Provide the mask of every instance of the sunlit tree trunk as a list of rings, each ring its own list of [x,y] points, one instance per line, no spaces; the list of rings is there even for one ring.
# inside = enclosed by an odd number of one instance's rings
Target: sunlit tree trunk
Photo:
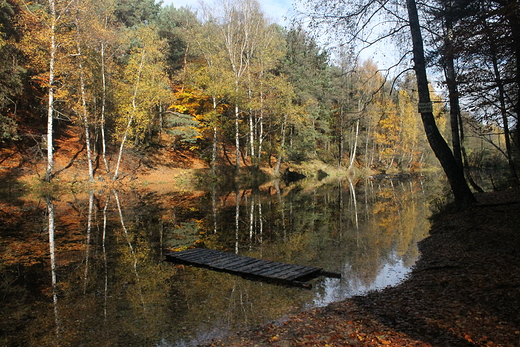
[[[213,135],[212,152],[211,171],[214,176],[216,173],[217,150],[217,136],[218,134],[217,119],[214,119],[213,130]],[[212,97],[213,105],[213,109],[215,117],[216,117],[217,113],[217,104],[216,97]]]
[[[235,108],[235,157],[236,155],[235,164],[236,174],[238,174],[240,169],[240,135],[239,120],[240,114],[238,105],[236,105]]]
[[[250,151],[251,161],[254,166],[255,156],[255,133],[254,116],[254,112],[250,107],[249,112],[249,133]],[[249,96],[249,100],[251,103],[252,99],[252,92],[250,88],[249,88],[248,92]]]
[[[249,249],[251,250],[253,245],[254,233],[254,207],[254,196],[255,195],[251,194],[250,208],[249,215],[250,213],[249,224]]]
[[[84,128],[86,146],[89,181],[94,183],[94,174],[92,161],[91,148],[88,111],[87,106],[85,86],[85,76],[84,72],[82,52],[80,42],[79,24],[76,20],[77,40],[78,67],[80,78],[80,91],[81,97],[82,117]]]
[[[359,134],[359,124],[360,120],[358,119],[356,123],[356,127],[355,134],[354,142],[352,150],[350,157],[350,161],[349,165],[348,170],[351,170],[354,164],[357,150],[357,146]]]
[[[106,173],[109,174],[110,172],[110,168],[107,160],[106,153],[107,155],[106,144],[107,142],[105,130],[106,118],[106,111],[107,91],[106,70],[105,43],[101,43],[101,66],[102,88],[101,113],[101,125],[100,123],[101,133],[102,156],[105,167]]]
[[[264,95],[263,91],[261,91],[260,96],[260,108],[258,130],[258,145],[257,162],[257,166],[258,168],[261,164],[261,156],[263,144],[264,128]],[[261,88],[263,88],[263,83],[260,84],[262,84]]]
[[[118,178],[120,166],[124,148],[125,143],[127,139],[130,128],[135,116],[135,114],[137,111],[137,95],[139,91],[140,84],[141,74],[145,60],[145,50],[141,54],[141,59],[138,71],[131,102],[132,106],[132,114],[128,116],[128,120],[126,128],[122,138],[119,150],[118,158],[117,162],[112,180],[114,181]]]
[[[56,37],[57,14],[54,0],[49,0],[49,10],[51,18],[50,33],[50,46],[49,73],[48,96],[47,119],[47,134],[46,138],[47,156],[47,169],[44,177],[44,181],[49,182],[52,180],[54,163],[53,152],[53,128],[54,106],[54,97],[55,87],[54,83],[55,77],[55,68],[57,48]]]

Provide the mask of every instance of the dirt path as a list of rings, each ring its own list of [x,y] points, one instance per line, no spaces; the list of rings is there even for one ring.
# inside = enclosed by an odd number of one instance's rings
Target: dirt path
[[[333,304],[327,307],[304,312],[276,325],[267,325],[214,342],[207,346],[434,346],[456,347],[461,346],[520,346],[520,190],[510,190],[501,192],[478,195],[480,204],[462,213],[439,215],[432,226],[431,236],[420,243],[422,256],[408,280],[398,286]]]

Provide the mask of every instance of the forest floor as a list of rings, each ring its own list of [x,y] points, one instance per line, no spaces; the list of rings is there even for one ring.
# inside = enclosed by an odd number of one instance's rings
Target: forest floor
[[[407,280],[400,285],[300,313],[281,321],[213,341],[205,346],[274,346],[278,347],[301,346],[444,346],[448,347],[469,346],[520,346],[520,189],[511,189],[506,191],[478,194],[479,204],[463,212],[442,214],[435,217],[429,237],[420,242],[421,257]]]

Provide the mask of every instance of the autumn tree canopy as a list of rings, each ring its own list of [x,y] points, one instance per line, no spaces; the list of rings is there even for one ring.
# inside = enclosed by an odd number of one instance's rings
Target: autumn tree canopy
[[[356,51],[360,39],[373,44],[347,15],[356,8],[385,10],[396,19],[384,37],[397,37],[403,42],[411,42],[404,32],[404,7],[389,7],[377,1],[353,2],[350,8],[342,6],[332,8],[319,1],[307,2],[316,10],[328,10],[328,23],[335,24],[345,39],[338,48],[321,45],[319,22],[310,25],[296,22],[285,28],[270,20],[257,0],[222,0],[212,5],[201,5],[195,9],[164,6],[153,1],[105,1],[98,5],[89,0],[66,2],[59,0],[28,2],[20,0],[3,1],[0,10],[0,75],[0,138],[2,146],[24,148],[37,160],[47,163],[45,178],[49,180],[65,168],[55,166],[53,156],[59,149],[55,144],[66,131],[76,133],[85,149],[81,151],[91,181],[102,174],[117,181],[127,152],[162,146],[195,152],[210,163],[214,173],[221,166],[234,166],[239,173],[242,167],[273,167],[276,174],[283,163],[319,160],[344,169],[360,168],[369,172],[416,171],[436,164],[424,133],[420,131],[421,118],[417,108],[419,100],[415,77],[407,73],[388,74],[369,59],[361,60]],[[518,122],[517,25],[513,17],[518,10],[515,2],[485,1],[473,2],[436,0],[419,9],[419,19],[430,24],[435,37],[425,36],[426,66],[457,67],[443,82],[427,87],[433,103],[432,116],[439,131],[458,153],[464,129],[463,113],[473,119],[483,138],[492,131],[503,134],[504,142],[490,144],[505,155],[506,161],[515,173],[518,144]],[[459,105],[451,97],[446,104],[442,87],[456,82]],[[470,165],[483,149],[468,143],[464,148]]]

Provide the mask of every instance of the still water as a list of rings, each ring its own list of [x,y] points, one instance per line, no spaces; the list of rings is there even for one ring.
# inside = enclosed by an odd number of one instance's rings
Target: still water
[[[154,191],[149,189],[126,191],[107,190],[39,197],[31,195],[3,197],[0,201],[0,245],[1,249],[0,268],[0,344],[8,346],[191,346],[234,331],[273,321],[280,321],[289,314],[397,283],[402,280],[418,258],[417,242],[427,235],[433,198],[442,188],[437,181],[423,177],[411,180],[390,180],[351,182],[347,179],[337,180],[316,186],[308,186],[305,181],[290,185],[274,182],[251,189],[220,190],[214,187],[193,192]],[[341,279],[319,277],[311,281],[312,290],[287,287],[249,280],[223,273],[165,262],[163,253],[196,245],[271,260],[319,267],[343,274]]]

